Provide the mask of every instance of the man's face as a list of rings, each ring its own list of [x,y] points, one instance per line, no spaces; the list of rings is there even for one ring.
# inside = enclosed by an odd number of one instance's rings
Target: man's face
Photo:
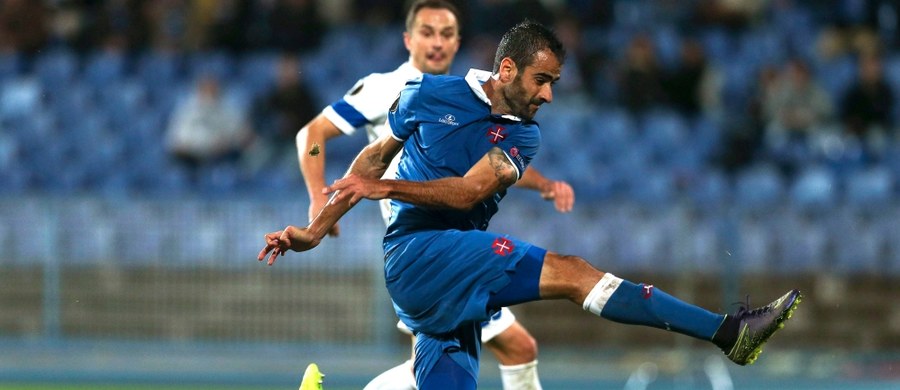
[[[533,119],[542,104],[551,102],[553,98],[552,85],[560,78],[561,66],[557,58],[551,51],[544,49],[534,54],[532,64],[518,70],[516,76],[502,93],[510,109],[511,114],[527,120]]]
[[[459,31],[458,22],[453,13],[446,9],[424,8],[417,12],[411,31],[404,32],[404,42],[410,54],[412,65],[424,73],[437,74],[448,73],[451,64],[459,48]]]

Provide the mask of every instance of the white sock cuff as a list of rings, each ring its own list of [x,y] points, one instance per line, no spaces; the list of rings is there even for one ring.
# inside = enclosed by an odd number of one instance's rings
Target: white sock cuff
[[[501,371],[508,372],[512,372],[525,370],[533,368],[537,365],[538,361],[534,359],[533,361],[521,364],[513,365],[506,365],[500,364],[499,367]]]
[[[583,309],[599,316],[608,300],[620,285],[623,279],[617,277],[610,273],[605,273],[598,283],[593,288],[587,296],[583,304]]]

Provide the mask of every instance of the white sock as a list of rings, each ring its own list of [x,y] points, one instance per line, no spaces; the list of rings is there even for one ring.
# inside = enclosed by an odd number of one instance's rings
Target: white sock
[[[537,360],[535,360],[524,364],[508,366],[504,365],[499,365],[503,389],[508,390],[542,390],[537,372]]]
[[[587,296],[583,304],[583,309],[600,316],[605,305],[609,299],[619,286],[623,279],[614,276],[610,273],[605,273],[598,283],[593,288]]]
[[[415,377],[413,373],[412,361],[408,360],[403,363],[388,370],[382,373],[368,383],[363,390],[417,390]]]

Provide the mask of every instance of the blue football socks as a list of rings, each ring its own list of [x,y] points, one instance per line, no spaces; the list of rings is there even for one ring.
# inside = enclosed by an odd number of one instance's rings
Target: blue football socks
[[[584,304],[585,309],[600,315],[605,318],[616,322],[649,326],[673,331],[704,340],[711,341],[726,317],[684,302],[650,285],[637,284],[618,278],[607,273],[590,294]]]

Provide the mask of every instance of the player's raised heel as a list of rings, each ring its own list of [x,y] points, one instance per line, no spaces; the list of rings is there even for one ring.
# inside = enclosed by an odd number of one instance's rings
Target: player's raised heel
[[[323,378],[325,375],[320,372],[317,365],[314,363],[310,363],[306,369],[299,387],[299,390],[323,390]]]
[[[763,307],[750,310],[746,307],[742,307],[733,316],[739,321],[738,334],[736,341],[729,351],[725,351],[728,358],[737,364],[742,365],[753,364],[762,351],[762,347],[769,338],[779,329],[784,328],[784,322],[791,317],[793,312],[802,299],[801,293],[797,290],[791,290],[779,299]]]

